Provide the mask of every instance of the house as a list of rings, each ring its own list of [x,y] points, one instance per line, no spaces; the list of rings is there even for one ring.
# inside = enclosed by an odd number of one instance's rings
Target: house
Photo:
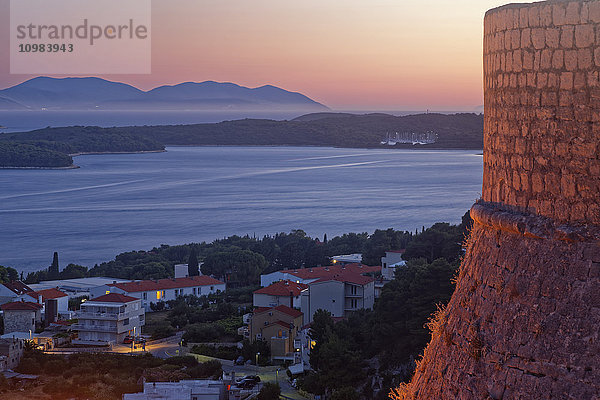
[[[140,336],[142,327],[145,323],[145,313],[140,299],[119,293],[109,293],[84,302],[76,315],[79,320],[77,324],[72,325],[72,329],[78,331],[78,340],[73,340],[73,344],[98,345],[106,345],[112,343],[122,343],[125,336]]]
[[[23,340],[17,339],[0,339],[0,372],[7,370],[13,370],[19,363],[22,357],[24,349]]]
[[[253,292],[253,305],[256,307],[274,307],[280,305],[286,305],[292,308],[300,309],[301,305],[301,296],[302,292],[308,289],[308,285],[302,283],[298,283],[288,280],[275,282],[268,286],[257,290]]]
[[[407,263],[403,260],[402,256],[405,250],[398,250],[396,251],[386,251],[386,255],[381,259],[382,267],[381,272],[383,280],[390,281],[394,279],[395,275],[396,268],[403,266]]]
[[[280,305],[275,307],[262,307],[255,309],[251,320],[250,329],[250,340],[253,342],[257,340],[264,340],[269,343],[271,350],[271,359],[278,361],[296,361],[296,354],[299,350],[295,345],[295,340],[304,323],[303,313],[297,310],[284,305]]]
[[[144,382],[142,393],[123,394],[123,400],[224,400],[228,399],[227,393],[228,389],[227,386],[231,387],[231,381],[219,380],[183,380],[178,382]]]
[[[23,300],[2,304],[0,307],[3,311],[4,327],[4,334],[15,332],[34,332],[37,327],[41,326],[42,316],[42,305],[35,302],[28,302]]]
[[[90,290],[91,299],[110,293],[120,293],[142,300],[142,305],[146,311],[151,311],[150,305],[157,302],[173,300],[180,296],[190,295],[199,296],[206,295],[220,291],[225,291],[225,283],[209,276],[198,276],[178,278],[171,278],[156,280],[146,280],[115,283],[99,286]]]
[[[20,281],[14,281],[0,284],[0,304],[2,304],[16,301],[21,299],[20,298],[30,292],[34,292],[32,288]]]
[[[344,264],[340,263],[329,266],[278,271],[268,274],[261,275],[261,286],[265,287],[270,285],[275,282],[283,280],[290,280],[298,283],[309,284],[319,279],[332,276],[344,272],[350,272],[362,275],[368,274],[373,275],[381,272],[381,266],[368,266],[357,263]]]
[[[312,322],[314,313],[320,309],[329,311],[334,318],[347,317],[352,312],[362,309],[372,309],[375,298],[375,280],[373,277],[361,275],[350,271],[342,271],[339,273],[331,276],[327,276],[310,283],[307,291],[303,292],[301,309],[304,314],[306,319],[306,323]]]
[[[338,264],[338,263],[342,265],[360,263],[362,262],[362,254],[358,253],[354,253],[354,254],[343,255],[339,255],[331,257],[331,262],[334,264]]]
[[[47,289],[57,289],[67,294],[71,298],[76,298],[84,296],[90,296],[90,289],[103,285],[114,283],[127,282],[128,280],[106,277],[89,277],[87,278],[78,278],[58,280],[45,281],[35,284],[29,284],[28,286],[35,291],[39,291]]]

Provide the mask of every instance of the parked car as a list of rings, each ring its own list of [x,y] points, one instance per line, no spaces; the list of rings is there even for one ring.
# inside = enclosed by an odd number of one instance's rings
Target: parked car
[[[146,343],[146,339],[142,337],[135,337],[134,340],[135,343],[138,344],[142,344]]]
[[[247,375],[237,380],[237,382],[241,382],[247,380],[253,381],[255,384],[260,382],[261,380],[259,376],[255,375]]]
[[[133,342],[133,338],[131,336],[127,335],[127,337],[126,335],[123,341],[124,344],[131,344]]]
[[[256,382],[254,380],[250,379],[243,379],[236,384],[238,388],[247,389],[253,389],[256,384]]]
[[[234,365],[244,365],[245,361],[244,357],[243,356],[239,356],[234,362]]]

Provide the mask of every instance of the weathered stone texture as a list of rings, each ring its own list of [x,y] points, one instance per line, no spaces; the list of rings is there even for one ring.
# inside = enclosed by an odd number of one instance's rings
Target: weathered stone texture
[[[432,338],[410,384],[399,388],[393,399],[600,399],[600,82],[600,0],[567,1],[553,0],[529,4],[513,4],[488,11],[484,26],[484,170],[482,198],[470,211],[475,223],[457,282],[456,290],[447,307],[434,319]]]
[[[489,11],[486,16],[484,35],[485,141],[486,149],[491,149],[484,158],[483,200],[504,203],[566,222],[583,222],[600,224],[597,197],[582,194],[577,190],[564,193],[561,186],[540,182],[536,176],[558,175],[571,177],[575,182],[583,180],[588,192],[600,192],[600,179],[591,173],[600,166],[600,137],[597,126],[600,106],[600,88],[597,75],[600,64],[600,1],[555,1],[547,3],[521,4],[503,7]],[[563,151],[565,143],[570,151]]]

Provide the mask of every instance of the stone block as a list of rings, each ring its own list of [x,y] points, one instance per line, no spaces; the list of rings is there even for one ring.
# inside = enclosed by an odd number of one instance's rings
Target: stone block
[[[564,53],[564,59],[565,69],[568,71],[575,71],[577,68],[577,50],[565,50]]]
[[[546,46],[552,48],[557,48],[559,47],[560,39],[560,35],[561,31],[560,28],[547,28],[545,32],[545,38]]]
[[[590,22],[599,23],[600,23],[600,3],[599,1],[596,1],[588,3],[589,11],[589,18]]]
[[[545,46],[545,29],[541,28],[534,28],[531,32],[531,38],[534,48],[539,50],[544,48]]]
[[[578,62],[577,60],[578,69],[583,70],[589,69],[592,68],[593,64],[593,57],[592,50],[589,48],[585,48],[583,49],[579,49],[577,52],[577,56]]]
[[[557,69],[562,69],[564,65],[564,51],[562,50],[555,50],[552,56],[552,68]]]
[[[562,26],[561,29],[561,34],[560,43],[561,47],[566,48],[572,48],[574,44],[574,26],[570,26],[566,25],[568,26]]]
[[[558,4],[554,4],[552,7],[552,11],[553,23],[555,26],[559,26],[567,24],[566,17],[566,8],[564,3],[560,3]]]
[[[580,48],[592,46],[594,43],[595,37],[594,30],[594,26],[590,24],[585,25],[577,25],[575,28],[575,43],[576,47]]]

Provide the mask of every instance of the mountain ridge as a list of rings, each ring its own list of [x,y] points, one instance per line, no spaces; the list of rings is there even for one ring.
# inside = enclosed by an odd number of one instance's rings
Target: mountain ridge
[[[72,77],[64,78],[36,77],[0,91],[0,110],[29,109],[68,110],[94,109],[105,110],[161,110],[180,109],[205,110],[246,110],[250,111],[271,110],[325,111],[330,108],[301,93],[289,91],[269,84],[254,88],[245,87],[231,82],[206,81],[202,82],[185,82],[173,85],[164,85],[145,91],[128,84],[95,77]]]

